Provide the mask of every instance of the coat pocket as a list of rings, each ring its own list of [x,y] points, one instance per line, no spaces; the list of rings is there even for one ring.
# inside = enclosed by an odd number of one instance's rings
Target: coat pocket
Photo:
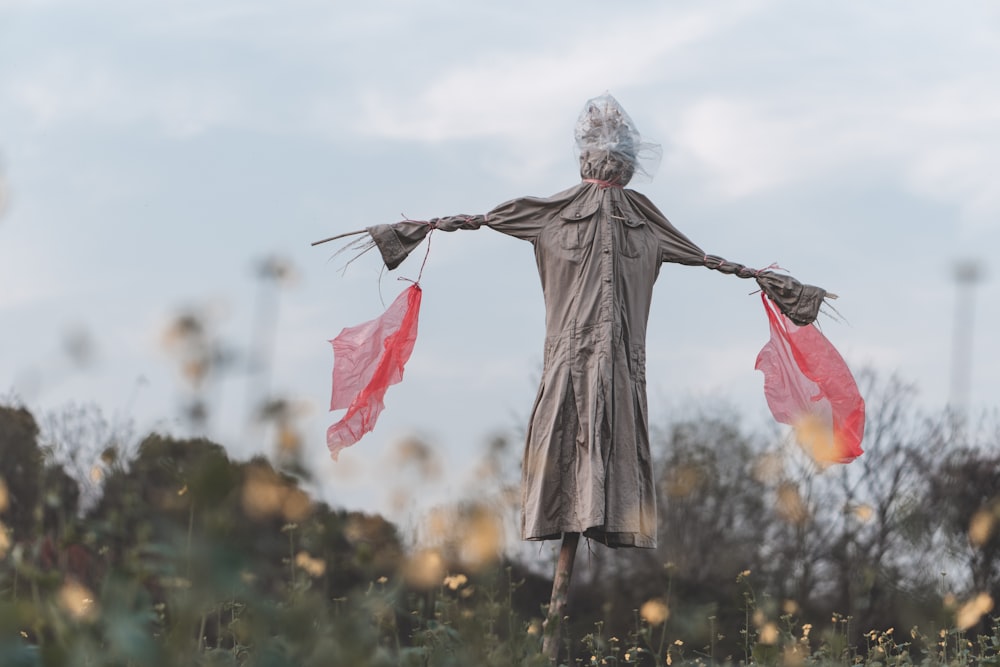
[[[621,251],[624,256],[631,258],[636,258],[643,254],[643,251],[653,246],[653,238],[651,233],[643,219],[630,216],[626,216],[621,219],[622,242],[621,245]]]
[[[558,245],[564,250],[577,250],[587,245],[588,233],[593,225],[588,224],[600,206],[600,200],[587,203],[573,203],[563,209],[560,213],[560,222],[555,232]]]

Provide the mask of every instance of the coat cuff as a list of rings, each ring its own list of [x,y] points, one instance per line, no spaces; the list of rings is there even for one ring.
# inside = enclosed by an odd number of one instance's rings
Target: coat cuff
[[[377,225],[365,228],[378,248],[386,267],[391,270],[396,268],[423,240],[432,228],[428,223],[406,221],[398,223]]]
[[[768,271],[763,271],[758,274],[757,279],[758,284],[764,292],[792,322],[799,326],[805,326],[812,323],[816,318],[827,294],[826,289],[801,283],[793,277]]]

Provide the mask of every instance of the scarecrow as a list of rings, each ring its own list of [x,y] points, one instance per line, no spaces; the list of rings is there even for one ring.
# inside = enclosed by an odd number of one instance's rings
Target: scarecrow
[[[557,625],[563,613],[572,566],[580,535],[610,547],[656,547],[656,498],[650,450],[645,369],[646,329],[654,284],[664,261],[701,267],[757,282],[771,321],[771,339],[756,363],[765,373],[765,392],[775,417],[787,423],[825,424],[815,442],[828,460],[845,461],[858,455],[864,410],[854,382],[839,356],[812,324],[826,298],[836,298],[820,287],[803,284],[772,266],[759,271],[705,252],[678,230],[647,197],[625,187],[637,173],[646,175],[644,156],[655,155],[659,147],[643,142],[630,117],[610,94],[588,100],[575,127],[581,182],[548,198],[515,198],[482,215],[463,215],[374,226],[350,234],[367,234],[354,249],[378,249],[387,268],[394,269],[433,231],[476,230],[484,226],[533,244],[546,310],[543,372],[527,432],[522,472],[522,537],[526,540],[562,540],[547,623]],[[344,331],[335,341],[334,394],[330,409],[348,408],[346,416],[328,431],[328,444],[333,455],[372,428],[388,384],[399,381],[415,339],[421,288],[415,282],[376,320]],[[556,628],[548,627],[545,650],[553,659],[558,648]]]

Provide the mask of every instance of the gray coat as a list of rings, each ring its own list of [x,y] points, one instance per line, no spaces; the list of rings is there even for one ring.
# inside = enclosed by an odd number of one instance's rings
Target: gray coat
[[[396,267],[433,228],[448,231],[486,227],[533,243],[546,306],[546,331],[543,374],[529,424],[522,473],[522,537],[529,540],[556,539],[566,532],[578,532],[610,546],[656,547],[656,500],[649,440],[645,368],[645,339],[653,286],[663,261],[704,267],[745,278],[755,278],[763,289],[795,323],[806,324],[814,320],[826,293],[821,288],[805,285],[786,275],[754,270],[707,254],[678,231],[644,195],[603,181],[586,181],[548,198],[521,198],[506,202],[485,215],[455,216],[424,222],[404,222],[367,228],[389,269]]]

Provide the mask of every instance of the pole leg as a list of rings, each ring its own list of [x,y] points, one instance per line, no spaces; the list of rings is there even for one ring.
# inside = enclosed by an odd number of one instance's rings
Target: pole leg
[[[580,537],[580,533],[565,533],[559,555],[554,578],[551,600],[548,608],[546,620],[543,625],[543,654],[547,656],[553,665],[557,665],[558,655],[562,636],[561,627],[566,605],[568,592],[576,553]]]

